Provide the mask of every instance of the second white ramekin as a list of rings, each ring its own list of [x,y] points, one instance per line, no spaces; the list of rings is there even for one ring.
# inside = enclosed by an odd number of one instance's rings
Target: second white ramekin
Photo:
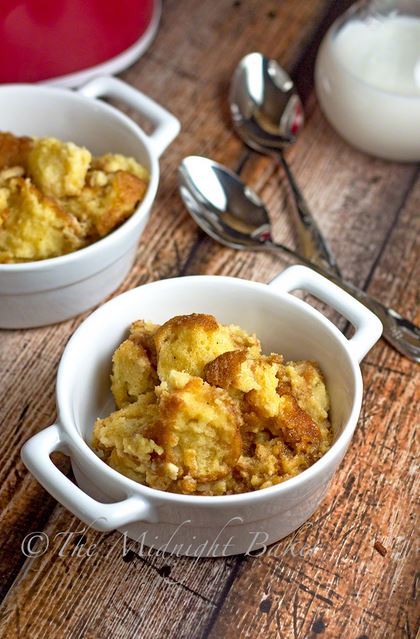
[[[0,328],[27,328],[60,322],[91,308],[115,290],[123,280],[132,266],[140,236],[148,220],[159,182],[159,156],[176,136],[180,127],[178,120],[149,98],[120,80],[110,77],[98,77],[77,91],[34,85],[5,85],[0,88],[0,115],[1,129],[18,135],[51,136],[87,147],[95,155],[111,152],[133,156],[150,171],[150,182],[144,199],[130,218],[117,229],[104,238],[83,249],[60,257],[34,262],[14,264],[0,264]],[[97,98],[101,97],[114,98],[121,101],[149,120],[156,127],[151,135],[147,135],[129,118],[117,109]]]

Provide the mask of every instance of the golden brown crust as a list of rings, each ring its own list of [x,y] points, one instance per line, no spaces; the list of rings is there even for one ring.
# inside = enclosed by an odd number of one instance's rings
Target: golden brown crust
[[[63,207],[71,212],[78,218],[80,222],[86,225],[86,233],[89,238],[96,239],[105,236],[113,229],[127,219],[133,212],[137,204],[143,197],[147,188],[146,182],[129,173],[122,171],[110,174],[105,185],[85,186],[77,197],[62,198],[61,203]]]
[[[234,350],[234,344],[231,334],[227,328],[218,324],[215,318],[210,315],[194,313],[190,315],[176,316],[162,325],[157,331],[154,338],[158,359],[158,374],[161,381],[167,380],[172,370],[183,371],[195,376],[202,376],[204,367],[223,352]]]
[[[138,202],[143,198],[147,188],[146,182],[129,173],[122,171],[118,171],[109,181],[114,192],[110,198],[109,207],[98,219],[96,223],[96,227],[99,235],[104,236],[116,226],[120,224],[130,216]]]
[[[204,369],[204,377],[209,384],[223,388],[227,388],[233,385],[234,381],[240,373],[241,364],[246,360],[247,352],[246,350],[234,350],[222,354],[206,365]]]
[[[279,381],[277,388],[277,393],[281,396],[287,394],[289,395],[292,394],[292,390],[290,382],[281,382]]]
[[[283,395],[281,399],[281,407],[278,415],[270,420],[270,429],[273,434],[281,435],[287,444],[296,445],[316,444],[320,439],[321,434],[320,429],[311,418],[309,414],[300,408],[295,398],[291,395]]]
[[[208,332],[218,330],[219,326],[217,321],[213,316],[205,314],[191,313],[193,314],[176,316],[168,320],[168,321],[161,325],[155,336],[156,347],[159,349],[168,333],[176,332],[179,328],[185,328],[192,329],[201,328]]]
[[[19,166],[26,167],[27,165],[28,155],[32,146],[32,140],[28,137],[19,137],[7,132],[0,132],[0,170],[10,167]]]

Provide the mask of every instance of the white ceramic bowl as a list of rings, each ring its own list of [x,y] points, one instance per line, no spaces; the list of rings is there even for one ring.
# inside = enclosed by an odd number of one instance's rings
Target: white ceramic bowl
[[[179,132],[179,121],[149,98],[120,80],[109,77],[101,77],[93,80],[77,91],[31,85],[5,85],[0,88],[0,115],[1,129],[18,135],[51,136],[85,146],[94,154],[117,152],[134,157],[150,171],[150,182],[144,199],[130,218],[111,234],[87,247],[64,256],[30,263],[0,265],[0,328],[24,328],[56,323],[78,314],[94,306],[117,288],[132,266],[140,236],[148,219],[158,186],[159,178],[158,157]],[[109,97],[119,99],[152,122],[155,128],[151,135],[146,135],[131,119],[115,108],[96,98]]]
[[[346,293],[306,267],[294,266],[286,270],[269,285],[226,277],[200,276],[159,281],[127,292],[115,298],[94,312],[77,330],[67,345],[59,367],[57,383],[58,422],[34,436],[21,449],[24,463],[46,489],[75,515],[94,528],[105,531],[118,528],[146,545],[185,555],[217,556],[241,553],[275,542],[295,530],[310,517],[324,496],[333,473],[340,463],[353,435],[362,402],[362,379],[358,363],[379,338],[383,327],[377,317]],[[260,336],[265,352],[277,351],[292,359],[307,358],[317,360],[324,371],[332,401],[331,416],[336,440],[330,450],[317,462],[299,475],[279,485],[250,493],[228,496],[189,496],[166,493],[136,483],[107,466],[89,447],[95,417],[107,415],[113,407],[109,377],[112,352],[125,336],[130,322],[141,317],[160,323],[175,315],[193,312],[212,313],[223,323],[236,323]],[[355,326],[355,335],[349,340],[317,310],[288,293],[296,288],[308,291],[337,309]],[[53,465],[49,454],[59,449],[70,456],[78,487]]]

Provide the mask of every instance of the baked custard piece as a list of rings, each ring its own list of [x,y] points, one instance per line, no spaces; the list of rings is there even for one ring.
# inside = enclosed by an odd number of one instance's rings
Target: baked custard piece
[[[115,351],[112,360],[111,389],[117,408],[121,408],[135,401],[144,393],[153,391],[159,382],[156,370],[156,353],[153,340],[153,336],[158,327],[150,322],[137,321],[131,326],[129,338],[123,342]]]
[[[329,400],[322,374],[316,363],[307,361],[285,363],[279,354],[262,355],[259,340],[236,326],[221,326],[213,316],[201,314],[173,317],[161,326],[139,320],[131,325],[128,337],[115,351],[112,362],[111,389],[118,409],[107,418],[96,420],[92,446],[107,464],[132,479],[158,489],[187,494],[218,495],[240,493],[274,485],[301,472],[327,451],[333,439],[328,417]]]
[[[133,175],[124,171],[108,174],[93,171],[87,173],[86,183],[77,196],[59,199],[61,206],[75,216],[84,227],[86,236],[93,239],[97,239],[105,236],[114,228],[130,217],[137,203],[142,200],[147,188],[147,183]]]
[[[84,186],[87,172],[93,156],[86,148],[77,146],[71,142],[65,143],[55,138],[40,138],[33,141],[28,157],[28,173],[36,186],[47,196],[58,198],[69,196],[76,196],[80,194]]]
[[[260,352],[260,344],[256,337],[245,334],[240,328],[220,325],[212,315],[194,314],[174,317],[161,326],[155,334],[155,342],[158,360],[157,365],[157,370],[160,380],[163,381],[167,379],[172,370],[185,371],[192,375],[203,376],[204,367],[222,353],[242,347],[252,348],[256,352]]]
[[[224,477],[231,471],[238,459],[242,449],[240,429],[242,420],[239,408],[226,391],[208,384],[200,378],[192,376],[187,373],[172,370],[166,382],[162,382],[156,392],[159,400],[160,422],[154,436],[164,449],[164,458],[167,463],[171,464],[177,478],[191,479],[199,482],[210,482]]]
[[[0,184],[0,262],[7,263],[39,260],[64,254],[76,250],[84,245],[84,240],[82,230],[77,219],[63,209],[53,200],[44,196],[29,180],[21,177],[12,178]]]
[[[7,232],[0,235],[0,261],[9,263],[50,258],[74,251],[103,237],[128,218],[145,195],[149,179],[147,170],[133,159],[117,154],[109,154],[94,158],[86,148],[52,138],[33,139],[0,132],[0,223]],[[25,178],[25,185],[17,186],[9,181],[17,177]],[[26,191],[30,191],[33,196],[29,205]],[[16,197],[17,191],[22,191],[21,196]],[[45,234],[45,242],[39,239]]]
[[[148,171],[131,157],[127,157],[120,154],[111,154],[109,153],[104,155],[92,158],[92,170],[101,171],[107,174],[122,171],[132,174],[141,180],[147,183],[149,178]]]
[[[151,437],[154,428],[159,416],[158,406],[154,392],[149,392],[141,395],[136,401],[113,413],[108,417],[102,420],[97,420],[94,431],[93,445],[100,456],[106,460],[109,465],[135,480],[145,483],[147,474],[150,470],[153,462],[153,455],[162,456],[163,450]]]

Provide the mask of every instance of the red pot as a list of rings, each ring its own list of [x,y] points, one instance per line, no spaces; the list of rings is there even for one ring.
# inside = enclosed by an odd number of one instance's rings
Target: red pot
[[[90,69],[121,56],[120,63],[110,71],[115,72],[133,62],[147,45],[151,37],[150,30],[158,18],[160,3],[150,0],[1,0],[0,15],[0,82],[35,82],[65,76]],[[135,44],[140,45],[142,38],[148,41],[141,50]],[[133,55],[126,55],[131,48]],[[89,76],[84,74],[83,81]],[[70,81],[70,85],[78,83]]]

